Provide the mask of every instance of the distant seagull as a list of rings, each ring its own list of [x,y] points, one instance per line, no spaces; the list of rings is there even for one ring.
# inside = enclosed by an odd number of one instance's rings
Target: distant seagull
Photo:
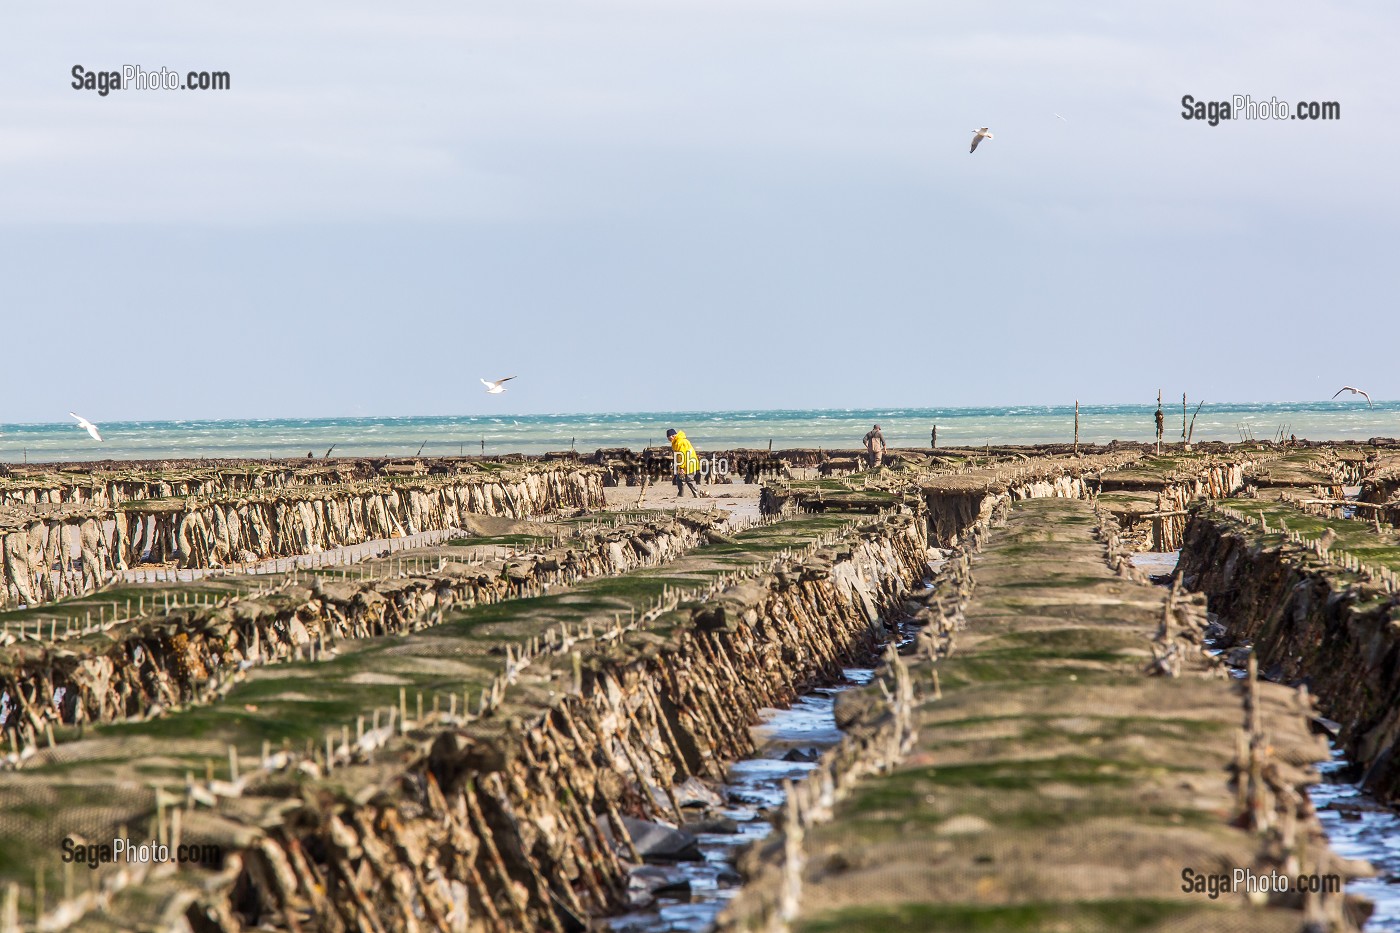
[[[70,416],[78,420],[78,426],[86,431],[95,441],[100,442],[103,440],[98,431],[98,427],[81,416],[75,413],[70,411]]]
[[[1061,115],[1057,113],[1054,113],[1054,116],[1067,123],[1068,123],[1068,120]]]
[[[989,139],[993,139],[993,134],[988,131],[988,127],[985,126],[973,131],[974,135],[972,141],[970,152],[974,152],[983,138]]]
[[[488,394],[498,394],[503,393],[506,389],[504,383],[517,377],[510,376],[491,382],[484,379],[480,379],[481,383],[485,386]]]
[[[1368,403],[1368,407],[1373,408],[1371,400],[1368,393],[1363,390],[1348,386],[1345,386],[1333,395],[1333,400],[1343,392],[1348,392],[1365,397]]]

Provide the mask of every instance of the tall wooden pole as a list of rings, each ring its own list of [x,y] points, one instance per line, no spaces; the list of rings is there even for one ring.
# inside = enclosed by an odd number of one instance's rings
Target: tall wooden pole
[[[1077,457],[1079,450],[1079,404],[1076,399],[1074,413],[1074,453]]]
[[[1157,403],[1158,402],[1157,410],[1155,415],[1156,435],[1157,440],[1156,447],[1156,452],[1160,457],[1163,434],[1164,419],[1162,407],[1162,393],[1159,388]]]
[[[1182,433],[1181,437],[1184,449],[1187,439],[1187,395],[1183,392],[1182,409]]]

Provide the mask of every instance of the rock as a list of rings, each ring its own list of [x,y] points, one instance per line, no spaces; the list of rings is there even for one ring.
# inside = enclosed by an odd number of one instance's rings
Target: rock
[[[683,807],[718,807],[724,803],[722,796],[697,777],[692,776],[672,789],[679,806]]]
[[[698,847],[696,838],[690,833],[658,823],[624,816],[622,820],[639,854],[647,861],[697,861],[704,859]],[[600,824],[611,839],[606,822]]]
[[[675,870],[652,866],[642,866],[632,870],[628,876],[629,899],[634,907],[647,906],[659,898],[666,898],[689,902],[692,894],[690,881]]]
[[[809,762],[816,761],[820,754],[815,749],[807,748],[792,748],[782,756],[782,760],[790,762]]]
[[[691,899],[691,885],[689,879],[679,878],[672,882],[655,889],[653,893],[658,898],[666,898],[688,903]]]
[[[991,829],[991,823],[975,815],[965,814],[963,815],[955,816],[943,822],[936,830],[939,835],[967,835],[983,833]]]
[[[1243,669],[1247,667],[1252,651],[1252,646],[1240,646],[1229,650],[1226,655],[1226,661],[1232,667]]]
[[[1336,739],[1342,727],[1340,722],[1320,716],[1313,716],[1310,721],[1312,727],[1315,732],[1319,732],[1328,736],[1332,739]]]
[[[728,817],[707,817],[686,823],[686,830],[696,834],[723,835],[735,835],[739,833],[739,825],[737,821]]]

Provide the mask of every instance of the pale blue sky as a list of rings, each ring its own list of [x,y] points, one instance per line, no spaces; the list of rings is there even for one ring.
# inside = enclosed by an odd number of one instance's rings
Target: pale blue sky
[[[304,2],[7,4],[0,23],[0,422],[64,420],[70,407],[98,421],[122,419],[736,408],[1152,401],[1157,388],[1218,401],[1322,399],[1346,381],[1382,398],[1400,398],[1395,282],[1397,125],[1394,4],[1078,4],[680,0],[382,4]],[[1241,95],[1340,101],[1342,121],[1205,125],[1180,118],[1185,93],[1209,100]],[[230,92],[127,91],[103,97],[69,87],[73,66],[229,70]],[[476,380],[515,373],[508,394],[486,397]],[[969,155],[970,129],[986,124],[997,137]]]

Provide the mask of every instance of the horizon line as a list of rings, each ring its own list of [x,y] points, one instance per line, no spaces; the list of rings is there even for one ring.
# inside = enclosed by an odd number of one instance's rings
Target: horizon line
[[[1053,404],[1037,403],[1020,403],[944,406],[914,405],[889,405],[854,407],[685,409],[552,412],[516,412],[457,414],[288,415],[255,417],[243,416],[123,419],[109,417],[101,420],[108,424],[142,424],[243,421],[248,422],[364,420],[403,420],[457,418],[467,419],[488,418],[566,418],[604,416],[635,416],[658,417],[671,415],[773,413],[871,412],[904,411],[960,412],[989,409],[1030,408],[1073,410],[1075,402]],[[1241,401],[1205,402],[1201,410],[1243,406],[1305,404],[1336,402],[1340,407],[1353,401],[1322,398],[1269,401]],[[1080,409],[1122,407],[1155,408],[1154,402],[1078,402]],[[68,424],[68,420],[0,422],[7,427],[37,427]],[[1373,399],[1372,404],[1378,406],[1392,404],[1397,400]],[[1165,412],[1175,406],[1165,400],[1161,406]]]

